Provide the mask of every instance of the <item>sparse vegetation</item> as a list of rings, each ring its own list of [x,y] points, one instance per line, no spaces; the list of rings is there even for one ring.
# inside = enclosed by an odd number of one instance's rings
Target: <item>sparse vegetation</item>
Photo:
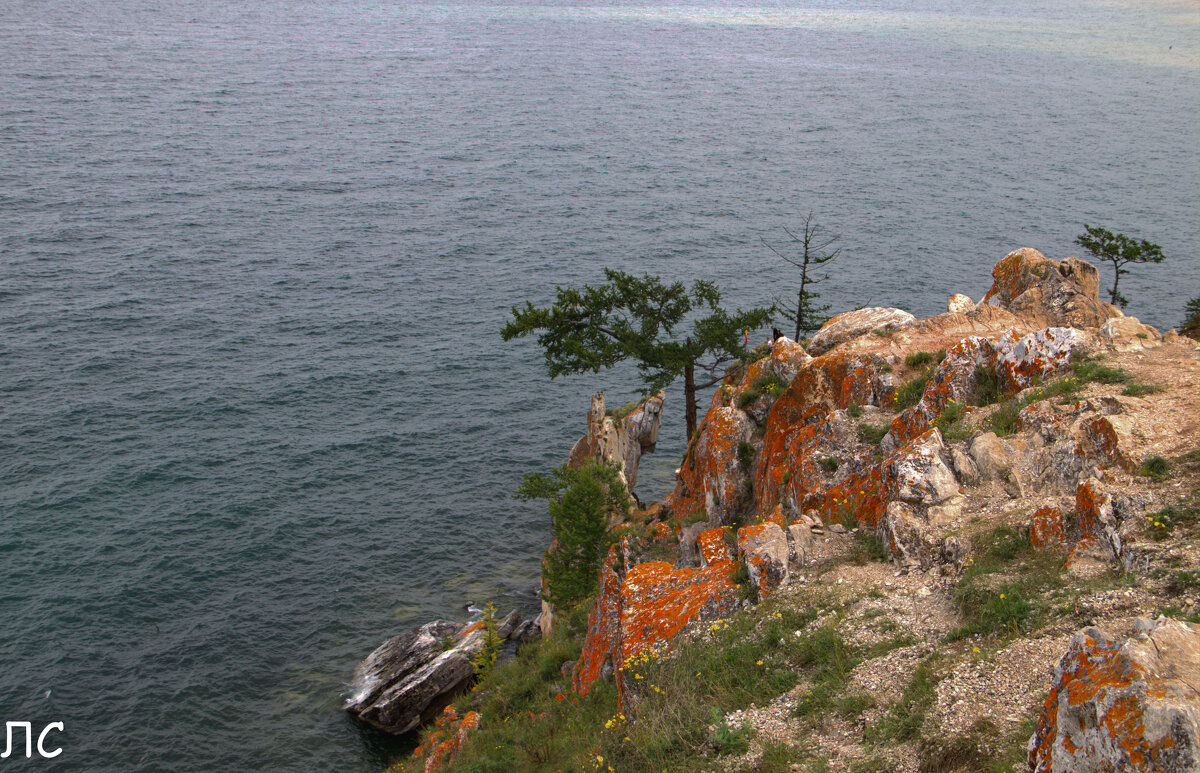
[[[936,685],[940,680],[940,676],[936,669],[938,658],[936,654],[925,659],[914,671],[910,681],[899,699],[888,714],[874,725],[868,728],[867,735],[868,740],[907,742],[918,738],[927,713],[936,698]]]
[[[1161,481],[1166,479],[1170,469],[1170,464],[1166,459],[1158,455],[1152,455],[1144,460],[1138,471],[1139,475]]]
[[[738,447],[738,458],[741,468],[745,471],[749,471],[752,466],[755,454],[755,448],[749,441],[740,441]]]
[[[897,389],[893,397],[894,406],[898,410],[902,410],[917,404],[922,397],[927,384],[933,373],[932,368],[927,368],[921,375],[907,382]]]
[[[887,425],[875,425],[864,422],[859,424],[857,432],[859,441],[869,445],[878,445],[891,427]]]
[[[985,406],[999,402],[1002,396],[997,373],[991,368],[980,366],[974,370],[975,382],[974,404],[978,406]]]
[[[1032,551],[1026,536],[1009,526],[1001,526],[989,533],[978,535],[974,541],[974,558],[953,594],[965,624],[947,634],[947,641],[955,641],[972,636],[1012,636],[1031,630],[1040,620],[1046,610],[1042,601],[1046,592],[1063,584],[1060,557]],[[995,579],[991,575],[1005,573]]]
[[[848,414],[853,418],[857,418],[861,417],[863,410],[861,405],[857,403],[851,403],[847,408]]]
[[[854,533],[854,541],[852,549],[852,559],[855,563],[864,564],[871,562],[884,562],[888,560],[888,553],[883,541],[875,532],[864,529],[860,529]]]
[[[1138,382],[1129,382],[1122,393],[1125,396],[1140,397],[1163,392],[1165,388],[1161,385],[1157,384],[1146,384]]]
[[[830,456],[820,458],[819,463],[823,470],[828,474],[836,473],[839,467],[839,462],[837,458]]]
[[[939,364],[946,358],[946,350],[942,349],[937,352],[920,351],[907,355],[905,359],[905,364],[909,367],[919,367],[927,365],[931,363]]]
[[[935,424],[946,441],[966,440],[972,435],[972,428],[966,424],[967,412],[965,406],[952,400],[935,420]]]

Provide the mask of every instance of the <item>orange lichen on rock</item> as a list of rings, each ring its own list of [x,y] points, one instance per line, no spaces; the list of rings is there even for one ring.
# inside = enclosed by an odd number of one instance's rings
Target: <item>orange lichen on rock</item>
[[[725,528],[715,528],[703,531],[697,537],[697,543],[702,563],[702,566],[724,563],[733,563],[734,556],[726,538]]]
[[[980,336],[969,336],[947,349],[945,359],[932,371],[920,400],[914,405],[900,413],[893,421],[890,428],[890,434],[894,444],[901,444],[926,431],[939,415],[952,401],[965,405],[970,401],[976,387],[976,368],[991,366],[995,358],[995,349],[987,339]]]
[[[1120,640],[1092,627],[1076,634],[1058,666],[1035,733],[1029,742],[1028,764],[1037,773],[1056,771],[1128,771],[1132,773],[1191,773],[1200,768],[1200,705],[1194,681],[1200,670],[1200,626],[1162,618],[1157,621],[1137,620],[1135,635]]]
[[[478,712],[468,712],[459,723],[453,707],[447,707],[436,723],[438,728],[428,743],[433,743],[440,733],[447,733],[449,737],[436,743],[425,762],[424,769],[425,773],[440,773],[452,764],[463,744],[468,733],[479,728],[480,716]],[[421,751],[419,746],[415,754]]]
[[[666,562],[656,561],[639,564],[628,571],[623,581],[617,580],[616,573],[606,567],[603,588],[589,617],[589,626],[581,654],[572,674],[572,685],[576,693],[584,696],[603,671],[604,661],[612,657],[622,701],[628,700],[630,688],[620,667],[647,650],[664,646],[691,621],[715,616],[732,610],[736,602],[737,586],[728,578],[733,565],[732,561],[719,561],[700,569],[676,569]]]
[[[788,547],[786,535],[780,525],[771,520],[763,523],[741,527],[738,532],[738,543],[739,553],[759,594],[760,598],[764,598],[788,578]]]
[[[1076,445],[1076,453],[1097,463],[1101,468],[1115,466],[1129,472],[1133,471],[1136,467],[1129,455],[1122,448],[1122,437],[1127,431],[1126,418],[1119,416],[1100,415],[1085,421],[1082,426],[1082,433]]]
[[[744,412],[727,406],[717,405],[710,409],[700,427],[696,438],[682,465],[675,488],[666,501],[678,526],[697,514],[704,514],[713,522],[727,522],[741,504],[744,494],[745,471],[741,467],[738,451],[740,443],[748,440],[751,434],[751,422]]]
[[[614,660],[625,665],[643,653],[666,645],[692,620],[712,619],[733,610],[737,601],[737,587],[729,577],[733,564],[717,563],[701,569],[676,569],[666,562],[647,562],[634,567],[627,575],[623,585],[619,643]],[[632,688],[625,671],[617,670],[617,679],[620,699],[623,706],[628,704]]]
[[[1057,262],[1030,248],[1021,248],[1010,253],[992,269],[993,285],[980,303],[999,306],[1027,319],[1048,325],[1066,325],[1078,328],[1096,328],[1108,318],[1122,316],[1119,309],[1098,299],[1098,271],[1096,267],[1078,258],[1071,257]]]
[[[1029,528],[1029,544],[1036,549],[1046,551],[1057,551],[1065,549],[1067,545],[1067,540],[1064,519],[1060,508],[1056,506],[1045,506],[1035,511],[1031,518]]]
[[[1087,540],[1101,536],[1103,529],[1103,523],[1111,509],[1111,496],[1103,492],[1098,481],[1092,478],[1079,484],[1076,493],[1076,510],[1083,539]]]
[[[588,629],[581,652],[572,672],[572,684],[576,694],[586,695],[591,685],[602,673],[605,661],[615,652],[619,638],[619,628],[621,605],[621,580],[607,562],[601,568],[601,590],[588,616]]]

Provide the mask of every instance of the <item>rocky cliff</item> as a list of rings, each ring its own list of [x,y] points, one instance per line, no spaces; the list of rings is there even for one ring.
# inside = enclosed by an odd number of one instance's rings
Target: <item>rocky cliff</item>
[[[460,708],[477,730],[454,745],[462,761],[485,759],[484,746],[505,748],[516,768],[555,768],[567,760],[607,769],[1182,771],[1200,770],[1196,668],[1200,639],[1200,384],[1195,341],[1148,327],[1098,298],[1096,269],[1074,258],[1056,261],[1024,248],[1002,258],[980,303],[956,293],[944,314],[920,320],[898,309],[863,309],[833,317],[806,346],[783,338],[730,375],[715,393],[665,502],[635,513],[602,568],[602,584],[569,662],[547,672],[543,691],[555,697],[542,712],[529,711],[530,732],[566,733],[575,743],[534,750],[509,731],[524,719],[486,700],[505,691],[493,684]],[[635,426],[619,432],[600,404],[572,455],[618,459],[648,446]],[[587,725],[594,711],[612,712],[603,729]]]

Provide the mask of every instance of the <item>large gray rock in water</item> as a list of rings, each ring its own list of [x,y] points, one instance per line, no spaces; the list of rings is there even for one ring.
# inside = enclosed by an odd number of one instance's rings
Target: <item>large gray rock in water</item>
[[[1076,634],[1058,667],[1036,731],[1029,741],[1029,766],[1037,773],[1081,773],[1097,771],[1119,771],[1130,773],[1196,773],[1200,765],[1200,626],[1160,617],[1157,621],[1138,619],[1135,634],[1122,640],[1093,627]]]
[[[433,621],[415,630],[392,638],[371,653],[357,668],[352,685],[353,693],[345,702],[344,709],[364,722],[388,733],[400,735],[413,731],[430,721],[459,694],[469,686],[475,674],[473,658],[484,647],[485,633],[479,623],[468,626],[446,621]],[[515,617],[514,613],[497,625],[497,633],[502,641],[511,632]]]
[[[886,331],[896,330],[915,321],[915,316],[897,308],[867,307],[836,315],[828,320],[813,337],[808,346],[808,352],[812,355],[819,355],[842,343],[877,330]]]

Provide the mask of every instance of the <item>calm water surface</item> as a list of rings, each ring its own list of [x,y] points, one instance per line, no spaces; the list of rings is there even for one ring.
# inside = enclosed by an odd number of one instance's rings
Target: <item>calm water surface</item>
[[[593,389],[624,403],[637,387],[630,370],[548,383],[533,343],[501,344],[497,332],[513,303],[549,300],[556,285],[600,280],[602,267],[718,280],[733,305],[768,303],[792,288],[783,266],[762,247],[809,211],[841,237],[845,255],[822,293],[837,308],[879,303],[934,314],[956,290],[980,297],[996,260],[1021,245],[1064,258],[1086,222],[1156,240],[1169,258],[1122,280],[1133,313],[1162,328],[1178,325],[1186,299],[1199,294],[1200,4],[1067,1],[1033,14],[1021,3],[890,2],[731,4],[459,4],[215,0],[49,0],[8,3],[0,11],[0,721],[66,722],[59,759],[26,767],[71,770],[379,770],[395,749],[356,728],[338,709],[354,664],[388,635],[487,598],[531,612],[539,554],[548,539],[543,509],[510,499],[522,473],[558,465],[578,433]],[[675,393],[658,454],[642,471],[642,498],[662,497],[681,450],[682,415]]]

